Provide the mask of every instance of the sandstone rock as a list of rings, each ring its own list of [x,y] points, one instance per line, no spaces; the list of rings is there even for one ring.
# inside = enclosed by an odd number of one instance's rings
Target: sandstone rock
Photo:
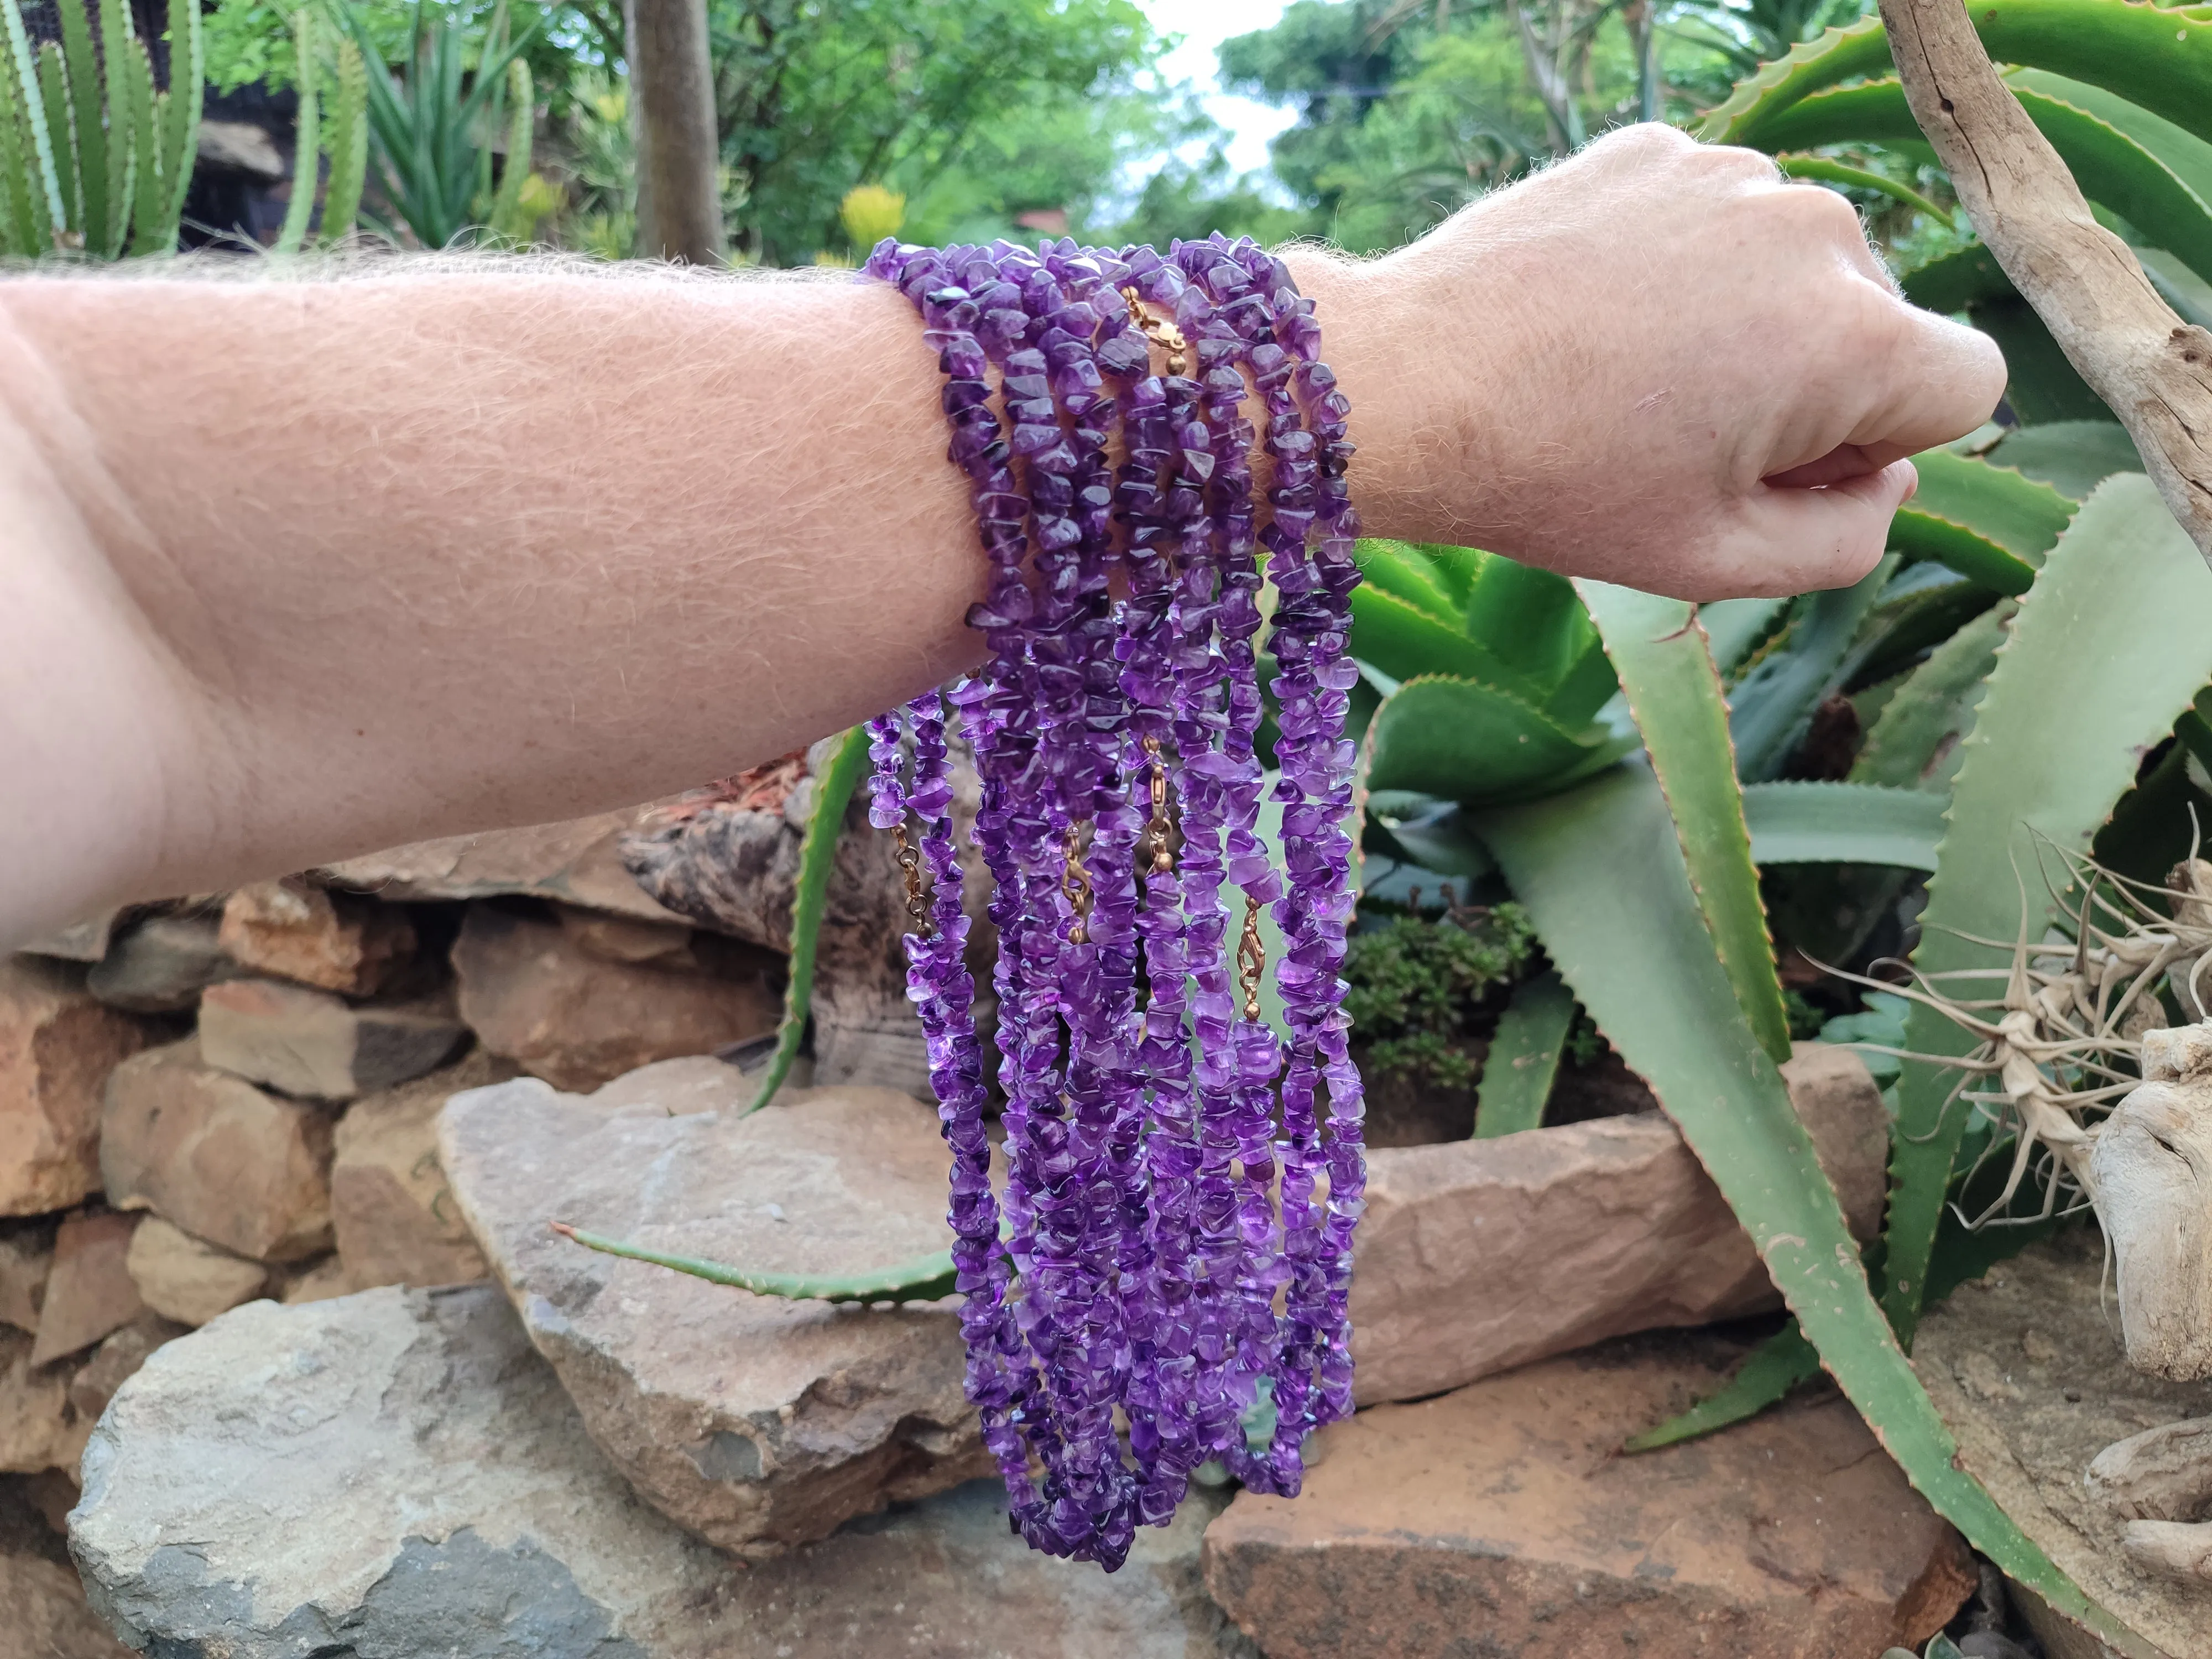
[[[334,1299],[352,1294],[357,1289],[341,1257],[334,1253],[297,1272],[284,1283],[276,1300],[289,1306]]]
[[[60,1224],[30,1363],[36,1367],[77,1352],[141,1316],[145,1308],[127,1267],[128,1255],[140,1217],[105,1212],[70,1216]]]
[[[907,1260],[944,1246],[945,1156],[933,1110],[890,1090],[843,1089],[787,1094],[762,1112],[737,1115],[751,1091],[731,1067],[698,1060],[653,1067],[592,1098],[562,1096],[529,1079],[455,1097],[441,1119],[441,1152],[456,1199],[531,1333],[579,1405],[587,1430],[648,1501],[719,1546],[756,1559],[826,1534],[848,1518],[945,1488],[988,1468],[963,1391],[962,1343],[951,1304],[883,1310],[754,1297],[647,1265],[589,1252],[548,1231],[556,1219],[654,1247],[771,1269],[835,1274]],[[720,1091],[720,1111],[700,1110],[699,1079]]]
[[[267,1094],[250,1083],[201,1064],[196,1038],[137,1054],[117,1068],[108,1081],[102,1119],[101,1165],[108,1200],[125,1208],[152,1208],[198,1237],[264,1262],[300,1260],[328,1247],[331,1238],[329,1169],[333,1119],[326,1110]]]
[[[2093,1599],[2170,1659],[2203,1659],[2212,1649],[2207,1639],[2207,1590],[2145,1572],[2126,1553],[2127,1528],[2142,1523],[2087,1479],[2098,1457],[2117,1443],[2166,1425],[2212,1416],[2212,1382],[2172,1381],[2140,1372],[2129,1364],[2107,1282],[2103,1243],[2094,1229],[2078,1229],[2033,1245],[1960,1289],[1923,1317],[1913,1350],[1914,1366],[1959,1445],[1959,1458],[2021,1527]],[[2049,1650],[2098,1651],[2094,1639],[2032,1601],[2026,1607]]]
[[[1378,1150],[1370,1155],[1366,1211],[1358,1232],[1352,1300],[1356,1394],[1362,1403],[1423,1397],[1616,1334],[1656,1327],[1696,1325],[1779,1304],[1753,1246],[1669,1121],[1652,1113],[1550,1127],[1489,1139]],[[1887,1115],[1862,1061],[1848,1049],[1808,1042],[1783,1071],[1858,1238],[1869,1239],[1880,1227],[1887,1152]]]
[[[437,1285],[486,1278],[489,1271],[450,1194],[436,1148],[436,1119],[452,1094],[505,1080],[514,1075],[513,1065],[478,1049],[457,1064],[393,1089],[366,1097],[355,1103],[337,1124],[331,1186],[335,1231],[349,1289],[363,1289],[383,1285]]]
[[[124,1382],[135,1375],[154,1352],[187,1333],[189,1328],[149,1311],[106,1337],[69,1381],[68,1401],[88,1433]],[[77,1457],[73,1452],[65,1467],[74,1473]]]
[[[20,947],[26,953],[88,964],[100,961],[108,952],[115,930],[125,912],[118,908],[102,911],[40,937]]]
[[[268,1270],[262,1263],[243,1258],[197,1238],[156,1215],[145,1218],[131,1243],[126,1266],[145,1305],[161,1316],[189,1328],[203,1325],[221,1313],[260,1295],[269,1279]]]
[[[654,902],[623,868],[618,841],[650,808],[631,808],[577,820],[421,842],[334,864],[317,873],[339,885],[400,901],[455,900],[520,894],[651,921],[690,927],[689,921]]]
[[[31,1474],[53,1467],[74,1467],[90,1424],[74,1410],[69,1400],[70,1370],[66,1365],[33,1366],[31,1358],[33,1338],[11,1330],[0,1329],[0,1471]]]
[[[7,1490],[8,1483],[0,1480],[0,1659],[130,1659],[130,1655],[92,1612],[60,1538],[47,1532],[30,1498]]]
[[[39,1516],[56,1540],[66,1539],[66,1516],[80,1498],[73,1470],[47,1469],[35,1474],[0,1476],[0,1507],[10,1501],[6,1495],[10,1489]]]
[[[307,1309],[246,1306],[166,1350],[119,1396],[91,1447],[72,1540],[96,1603],[130,1640],[175,1659],[301,1659],[311,1653],[555,1659],[833,1659],[890,1651],[982,1659],[1026,1650],[1069,1659],[1246,1659],[1251,1651],[1206,1597],[1197,1573],[1198,1538],[1213,1505],[1196,1500],[1171,1528],[1143,1534],[1127,1566],[1113,1578],[1034,1555],[1007,1532],[997,1482],[975,1482],[749,1570],[732,1565],[640,1504],[599,1453],[496,1289],[481,1285],[426,1292],[383,1289]]]
[[[687,970],[702,966],[694,951],[694,929],[686,923],[651,921],[561,906],[556,908],[556,917],[564,933],[585,952],[606,961]]]
[[[103,959],[90,969],[87,986],[100,1000],[114,1007],[143,1013],[174,1012],[191,1008],[207,986],[234,975],[240,969],[220,945],[218,918],[209,914],[186,913],[149,917],[115,940]]]
[[[30,1215],[64,1209],[99,1188],[98,1142],[100,1085],[117,1062],[143,1047],[149,1038],[140,1024],[105,1006],[86,990],[82,972],[32,957],[0,958],[0,1216]]]
[[[1960,1540],[1910,1488],[1845,1401],[1836,1396],[1796,1400],[1723,1434],[1632,1458],[1617,1455],[1621,1439],[1711,1390],[1739,1351],[1708,1337],[1645,1336],[1535,1365],[1419,1404],[1376,1407],[1322,1432],[1325,1456],[1296,1501],[1241,1492],[1206,1536],[1206,1583],[1270,1659],[1389,1659],[1460,1652],[1556,1659],[1632,1651],[1640,1659],[1711,1655],[1867,1659],[1894,1643],[1914,1650],[1945,1623],[1977,1583],[1973,1560]]]
[[[206,1064],[295,1096],[345,1100],[419,1076],[442,1063],[466,1036],[465,1028],[452,1015],[421,1006],[356,1006],[327,992],[274,980],[241,979],[210,988],[201,1000],[198,1029],[203,1060]]]
[[[514,1059],[531,1073],[567,1089],[589,1089],[653,1060],[701,1054],[772,1030],[781,1018],[781,998],[757,971],[734,978],[615,962],[586,951],[558,925],[479,905],[471,909],[453,950],[453,963],[460,982],[460,1014],[491,1052]]]
[[[411,957],[416,945],[414,930],[404,914],[349,893],[338,893],[296,878],[244,887],[228,896],[222,913],[219,940],[232,959],[248,969],[350,995],[372,995]]]
[[[56,1226],[50,1219],[42,1218],[0,1225],[0,1322],[35,1334],[52,1257]]]

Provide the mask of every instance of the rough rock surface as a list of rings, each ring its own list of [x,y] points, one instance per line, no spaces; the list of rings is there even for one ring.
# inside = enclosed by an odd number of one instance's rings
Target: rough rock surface
[[[57,1227],[50,1218],[0,1224],[0,1322],[35,1334],[44,1300],[46,1284],[52,1263]]]
[[[1622,1438],[1709,1391],[1741,1351],[1705,1334],[1640,1336],[1532,1366],[1418,1404],[1377,1407],[1322,1432],[1322,1459],[1297,1501],[1241,1493],[1206,1536],[1206,1580],[1213,1594],[1271,1659],[1402,1659],[1443,1654],[1562,1659],[1630,1652],[1643,1659],[1742,1655],[1767,1659],[1869,1659],[1894,1643],[1917,1650],[1974,1588],[1976,1571],[1962,1541],[1911,1491],[1845,1401],[1833,1395],[1795,1401],[1723,1434],[1636,1457],[1617,1455]]]
[[[441,1154],[456,1199],[531,1333],[579,1405],[588,1431],[650,1503],[720,1546],[756,1558],[826,1534],[848,1518],[949,1486],[988,1468],[963,1389],[963,1348],[951,1303],[886,1310],[757,1297],[648,1265],[590,1252],[549,1231],[556,1219],[653,1248],[776,1271],[839,1274],[899,1262],[945,1247],[945,1157],[933,1110],[894,1091],[852,1088],[787,1093],[763,1111],[738,1116],[751,1091],[733,1068],[698,1060],[648,1067],[591,1098],[560,1095],[532,1079],[456,1096],[441,1120]]]
[[[465,1038],[465,1028],[451,1013],[424,1006],[356,1006],[328,992],[269,979],[240,979],[210,988],[200,1002],[198,1031],[204,1063],[295,1096],[345,1101],[422,1075],[442,1063]]]
[[[66,1218],[58,1230],[31,1363],[40,1366],[82,1351],[139,1316],[146,1310],[128,1268],[128,1255],[140,1217],[98,1211]]]
[[[104,957],[88,970],[88,988],[103,1002],[118,1008],[142,1013],[174,1012],[190,1009],[207,986],[234,975],[240,970],[219,944],[219,919],[214,915],[191,912],[151,916],[114,939]]]
[[[514,1059],[532,1073],[565,1089],[590,1089],[651,1061],[702,1054],[771,1031],[781,1018],[781,1000],[758,970],[737,975],[665,970],[596,954],[560,925],[480,905],[471,908],[453,951],[462,1017],[491,1052]]]
[[[72,1545],[99,1605],[128,1638],[173,1659],[300,1659],[335,1651],[401,1659],[840,1659],[882,1652],[985,1659],[1031,1652],[1066,1659],[1226,1659],[1251,1652],[1203,1595],[1196,1560],[1210,1503],[1195,1501],[1171,1529],[1144,1534],[1128,1566],[1113,1578],[1034,1555],[1007,1532],[995,1482],[978,1482],[877,1518],[751,1570],[732,1565],[641,1504],[601,1456],[496,1289],[484,1285],[427,1292],[383,1289],[307,1309],[246,1306],[164,1351],[118,1398],[86,1460],[86,1498],[73,1517]]]
[[[2092,1462],[2112,1443],[2178,1420],[2212,1415],[2212,1383],[2172,1382],[2137,1372],[2126,1361],[2118,1316],[2104,1279],[2102,1242],[2094,1228],[2081,1228],[2038,1244],[1963,1286],[1923,1317],[1914,1347],[1914,1364],[1960,1445],[1960,1460],[2015,1520],[2091,1597],[2172,1659],[2212,1656],[2212,1595],[2143,1571],[2130,1562],[2121,1547],[2129,1516],[2094,1498],[2085,1478]]]
[[[188,1327],[197,1327],[260,1294],[268,1281],[269,1271],[261,1262],[239,1256],[193,1237],[158,1216],[147,1216],[130,1241],[127,1269],[145,1305],[163,1316]]]
[[[136,1054],[115,1069],[106,1085],[102,1122],[101,1164],[108,1201],[126,1208],[153,1208],[188,1231],[241,1255],[265,1261],[298,1261],[327,1248],[331,1240],[329,1169],[334,1117],[329,1110],[274,1096],[244,1080],[201,1064],[197,1038]]]
[[[436,1117],[451,1094],[509,1079],[515,1071],[510,1063],[477,1049],[456,1064],[392,1089],[365,1097],[350,1107],[337,1126],[331,1200],[340,1256],[352,1289],[389,1285],[434,1285],[488,1277],[489,1269],[451,1195],[436,1148]]]
[[[620,839],[650,808],[631,808],[586,818],[416,843],[330,865],[319,873],[331,881],[392,900],[450,900],[522,895],[653,921],[692,925],[653,900],[625,871],[617,848]]]
[[[1691,1326],[1778,1305],[1778,1299],[1750,1241],[1671,1122],[1655,1112],[1544,1127],[1499,1138],[1373,1152],[1352,1294],[1357,1396],[1362,1403],[1423,1397],[1616,1334],[1661,1326]],[[1871,1238],[1880,1225],[1887,1151],[1887,1115],[1861,1060],[1845,1048],[1804,1043],[1783,1073],[1858,1238]]]
[[[31,1497],[0,1480],[0,1659],[129,1659],[129,1654],[93,1612],[60,1538],[49,1532]]]
[[[86,989],[83,972],[39,959],[0,957],[0,1216],[34,1215],[70,1207],[99,1188],[98,1144],[101,1084],[117,1063],[149,1041],[142,1024],[102,1003]]]
[[[247,885],[229,895],[222,910],[219,941],[228,956],[244,968],[353,996],[374,995],[412,957],[417,941],[404,913],[347,893],[336,893],[299,878]]]
[[[0,1329],[0,1471],[31,1474],[52,1468],[73,1466],[89,1431],[89,1419],[81,1419],[69,1402],[70,1369],[64,1365],[33,1366],[30,1358],[33,1339],[13,1330]]]

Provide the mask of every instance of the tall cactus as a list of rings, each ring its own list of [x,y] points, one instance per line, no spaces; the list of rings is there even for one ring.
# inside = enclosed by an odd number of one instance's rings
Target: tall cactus
[[[331,161],[318,241],[326,246],[343,241],[353,229],[365,174],[368,132],[366,116],[368,94],[367,67],[357,45],[342,37],[336,41],[336,95],[327,128],[322,120],[320,91],[327,75],[319,49],[324,30],[313,7],[303,4],[295,15],[298,106],[294,180],[286,216],[272,251],[281,254],[297,253],[305,244],[313,212],[322,156],[327,152]]]
[[[70,252],[97,260],[173,252],[197,147],[204,62],[198,5],[177,0],[170,89],[157,91],[146,43],[136,36],[123,0],[98,0],[98,36],[82,0],[59,0],[60,41],[35,45],[25,26],[20,0],[0,0],[0,252],[20,258]]]
[[[368,118],[368,73],[367,63],[357,44],[343,36],[337,45],[337,97],[326,144],[331,159],[319,239],[325,247],[341,243],[353,233],[366,175],[369,141]]]

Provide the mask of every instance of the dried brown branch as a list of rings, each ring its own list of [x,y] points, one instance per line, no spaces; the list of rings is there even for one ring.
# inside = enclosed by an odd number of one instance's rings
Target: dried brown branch
[[[1947,168],[1977,231],[2016,288],[2039,313],[2076,370],[2124,422],[2169,508],[2212,563],[2212,331],[2185,325],[2156,292],[2125,242],[2097,223],[2066,165],[2033,124],[1991,64],[1960,0],[1881,0],[1881,11],[1912,112]]]

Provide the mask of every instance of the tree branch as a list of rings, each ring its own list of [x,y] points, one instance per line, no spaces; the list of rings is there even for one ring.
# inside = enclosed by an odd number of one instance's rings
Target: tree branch
[[[1881,0],[1881,11],[1912,113],[1949,172],[1956,194],[1999,264],[2045,322],[2070,362],[2125,425],[2170,510],[2212,563],[2212,331],[2186,325],[2154,289],[2130,247],[2098,223],[2065,164],[2033,123],[1990,61],[1960,0]]]

